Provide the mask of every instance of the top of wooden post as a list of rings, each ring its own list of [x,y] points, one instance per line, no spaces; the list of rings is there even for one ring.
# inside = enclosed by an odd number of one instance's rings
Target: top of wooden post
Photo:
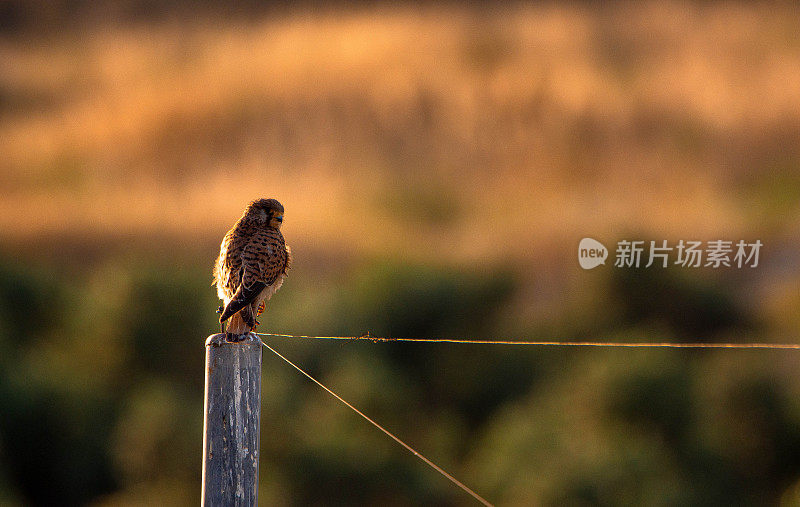
[[[226,345],[257,344],[260,346],[262,342],[256,334],[252,333],[248,333],[245,335],[231,335],[239,339],[235,341],[229,340],[225,333],[218,333],[209,336],[205,343],[205,347],[218,347]]]

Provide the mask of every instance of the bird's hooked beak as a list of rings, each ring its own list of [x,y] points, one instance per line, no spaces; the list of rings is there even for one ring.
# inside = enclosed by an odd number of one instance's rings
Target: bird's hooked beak
[[[282,223],[283,221],[283,215],[275,215],[274,218],[277,222]]]

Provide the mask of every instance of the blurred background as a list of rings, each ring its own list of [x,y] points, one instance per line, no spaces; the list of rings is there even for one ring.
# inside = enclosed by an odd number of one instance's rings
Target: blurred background
[[[275,197],[287,208],[283,233],[294,252],[294,269],[262,319],[260,331],[293,334],[541,340],[800,342],[800,8],[790,2],[511,3],[301,4],[291,8],[251,1],[223,4],[141,0],[1,1],[0,16],[0,505],[197,505],[200,496],[204,339],[218,329],[210,271],[222,237],[252,198]],[[273,346],[482,495],[499,505],[800,505],[800,355],[793,351],[570,349],[271,338]],[[469,497],[266,351],[264,356],[260,496],[262,505],[472,505]],[[618,240],[760,240],[764,245],[757,268],[579,268],[577,243],[587,235],[613,249]]]

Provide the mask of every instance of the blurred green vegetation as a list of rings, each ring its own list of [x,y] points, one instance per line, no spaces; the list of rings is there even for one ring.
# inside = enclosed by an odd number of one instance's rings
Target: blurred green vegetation
[[[275,338],[273,345],[477,490],[501,504],[666,505],[774,504],[793,486],[800,471],[800,387],[794,353],[747,351],[564,350],[497,346],[290,340]],[[5,255],[0,263],[0,342],[4,349],[0,374],[0,484],[4,503],[35,505],[193,504],[198,500],[202,420],[203,338],[215,328],[215,302],[207,267],[115,259],[89,270],[64,273],[51,266],[29,266]],[[466,504],[463,494],[268,353],[264,361],[261,497],[264,504]],[[503,332],[522,333],[527,323],[509,319],[506,310],[519,292],[514,268],[500,265],[479,270],[374,257],[326,279],[310,279],[301,268],[290,277],[263,320],[269,330],[315,334],[491,338]],[[596,334],[643,339],[642,329],[659,329],[659,340],[720,335],[751,326],[749,341],[760,337],[751,316],[720,288],[735,282],[707,277],[688,280],[677,271],[612,270],[598,282],[597,305],[617,309]]]

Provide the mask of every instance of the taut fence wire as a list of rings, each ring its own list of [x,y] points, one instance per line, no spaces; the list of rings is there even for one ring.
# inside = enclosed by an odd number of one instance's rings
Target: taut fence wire
[[[800,350],[800,344],[794,343],[722,343],[710,342],[706,343],[694,342],[619,342],[587,341],[531,341],[509,340],[490,340],[447,338],[406,338],[374,337],[369,335],[357,336],[316,336],[266,333],[254,333],[260,336],[283,338],[334,340],[368,340],[376,343],[389,342],[449,343],[472,344],[482,344],[553,347],[561,346],[572,347],[607,347],[630,348],[695,348],[760,349],[779,349]]]
[[[634,348],[670,348],[693,349],[753,349],[796,350],[800,349],[800,343],[707,343],[659,342],[573,341],[535,341],[460,339],[456,338],[400,338],[374,337],[369,335],[357,336],[316,336],[268,333],[252,333],[262,337],[327,340],[363,341],[369,340],[375,343],[409,342],[426,343],[446,343],[527,346],[554,347]],[[439,466],[369,417],[273,348],[261,339],[261,344],[302,374],[396,442],[471,496],[483,505],[491,507],[491,503],[454,477]]]
[[[262,340],[262,345],[271,351],[342,403],[351,409],[389,437],[423,461],[458,487],[470,495],[476,500],[487,507],[494,507],[491,503],[454,477],[439,466],[416,450],[372,419],[327,387],[304,370],[288,359]]]

